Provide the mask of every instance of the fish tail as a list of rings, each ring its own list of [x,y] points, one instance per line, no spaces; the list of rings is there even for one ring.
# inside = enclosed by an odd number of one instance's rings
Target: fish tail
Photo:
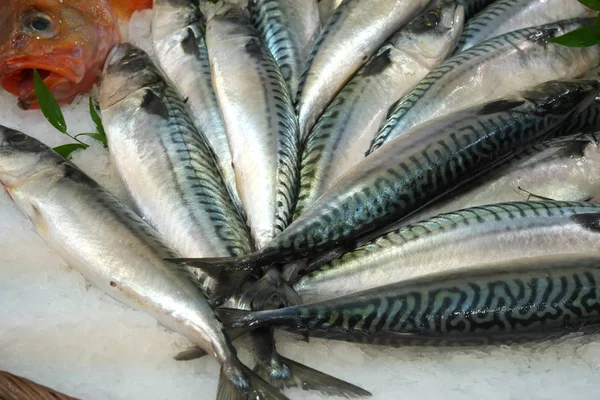
[[[260,377],[276,388],[285,388],[298,387],[304,390],[311,390],[318,391],[327,396],[337,396],[350,398],[365,397],[371,396],[371,393],[359,387],[282,356],[275,352],[275,356],[266,364],[258,363],[254,370]]]
[[[260,279],[241,296],[239,304],[241,308],[250,309],[255,309],[276,308],[282,305],[286,307],[302,304],[300,297],[288,282],[281,278],[280,273],[278,269],[272,268]]]
[[[217,400],[245,400],[249,399],[266,400],[288,400],[288,398],[268,383],[262,379],[254,372],[248,368],[236,362],[237,365],[230,365],[224,364],[221,368],[217,393]]]

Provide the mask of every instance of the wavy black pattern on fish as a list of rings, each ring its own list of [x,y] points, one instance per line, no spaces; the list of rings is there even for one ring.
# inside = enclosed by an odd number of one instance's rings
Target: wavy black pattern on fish
[[[401,123],[402,119],[436,83],[447,74],[459,67],[463,66],[473,59],[478,57],[479,61],[473,68],[478,68],[482,62],[495,58],[499,49],[515,46],[525,39],[536,33],[540,32],[539,29],[531,28],[508,33],[499,37],[488,40],[461,53],[449,59],[437,67],[432,71],[414,88],[398,102],[396,106],[387,117],[387,120],[374,140],[368,154],[373,152],[385,144],[392,133]]]
[[[459,3],[463,4],[465,11],[465,19],[468,19],[490,4],[494,2],[494,0],[459,0]]]
[[[275,110],[268,111],[275,116],[272,123],[277,125],[269,131],[277,131],[279,162],[277,174],[277,203],[276,226],[277,232],[282,232],[290,222],[298,193],[299,181],[299,154],[300,148],[298,123],[295,114],[291,98],[285,82],[274,58],[262,44],[256,47],[261,51],[261,66],[264,73],[261,77],[266,96],[275,100]],[[265,104],[271,104],[270,99],[265,99]]]
[[[319,189],[320,182],[315,180],[321,170],[329,165],[335,151],[343,138],[336,132],[344,132],[349,120],[349,113],[354,109],[353,105],[361,100],[356,94],[363,92],[364,88],[368,86],[372,80],[367,77],[352,79],[334,99],[312,129],[305,142],[302,155],[300,174],[300,189],[294,219],[302,214],[310,204],[306,203],[315,191]]]
[[[301,94],[304,88],[304,86],[313,62],[316,55],[325,40],[329,35],[330,31],[336,29],[341,16],[347,7],[350,7],[350,4],[357,2],[361,0],[344,0],[334,11],[326,24],[321,31],[315,42],[307,60],[303,71],[302,72],[298,86],[298,90],[296,98],[296,112],[298,112],[298,106],[301,99]]]
[[[477,171],[481,171],[511,152],[526,145],[560,121],[560,117],[547,113],[539,116],[533,106],[515,111],[501,112],[458,121],[446,127],[448,134],[440,134],[439,140],[416,144],[409,148],[403,149],[406,155],[397,165],[389,165],[387,170],[381,172],[376,179],[360,190],[322,206],[318,215],[302,231],[280,239],[280,250],[292,249],[296,252],[324,250],[336,244],[342,244],[358,235],[365,235],[378,228],[388,225],[463,182],[470,180]]]
[[[513,14],[521,10],[520,5],[531,3],[527,0],[499,0],[490,5],[482,12],[468,21],[463,30],[457,46],[457,52],[462,51],[465,44],[477,37],[480,33],[490,29],[490,25],[494,29],[503,21],[510,20]]]
[[[278,0],[250,0],[248,5],[252,18],[253,23],[260,33],[264,42],[275,59],[286,82],[289,88],[293,88],[295,84],[299,79],[302,71],[298,68],[299,51],[296,47],[291,37],[291,32],[287,29],[287,25]]]
[[[172,128],[170,135],[161,137],[164,147],[170,149],[171,154],[177,154],[179,165],[184,165],[183,172],[176,172],[172,165],[170,170],[174,174],[181,174],[172,180],[178,183],[178,196],[190,211],[189,220],[201,227],[202,214],[207,212],[220,238],[227,244],[227,250],[234,255],[243,255],[252,249],[248,237],[248,230],[230,196],[220,172],[214,153],[203,133],[196,129],[187,111],[185,104],[181,101],[178,93],[169,85],[162,81],[146,89],[154,93],[160,100],[168,112],[169,123]]]
[[[397,285],[391,285],[325,302],[279,310],[275,312],[258,313],[256,319],[259,323],[279,325],[292,330],[302,329],[311,332],[323,331],[338,335],[339,339],[358,337],[362,334],[377,337],[389,338],[404,335],[416,341],[420,338],[441,340],[480,339],[508,334],[511,339],[515,335],[542,334],[547,330],[566,329],[600,321],[600,292],[598,285],[600,278],[599,260],[585,261],[577,266],[561,269],[558,265],[546,268],[508,272],[495,271],[478,273],[475,277],[445,275]],[[255,317],[251,315],[248,321],[252,321]]]
[[[548,137],[559,137],[579,133],[586,133],[594,134],[600,130],[600,97],[597,97],[585,110],[570,117],[565,121],[556,127],[549,133]]]
[[[581,202],[537,201],[535,202],[514,202],[475,207],[446,213],[411,224],[381,236],[350,252],[345,253],[342,257],[327,264],[322,265],[316,270],[312,271],[309,275],[315,277],[326,271],[330,270],[353,260],[362,258],[374,253],[437,233],[482,224],[487,224],[494,221],[498,222],[513,220],[517,218],[535,217],[546,218],[561,216],[569,216],[582,213],[600,213],[600,205],[592,203]]]

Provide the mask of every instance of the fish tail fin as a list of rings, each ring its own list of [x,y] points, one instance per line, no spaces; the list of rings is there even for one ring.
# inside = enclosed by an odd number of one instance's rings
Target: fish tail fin
[[[231,366],[224,364],[221,368],[217,393],[217,400],[245,400],[249,399],[266,400],[288,400],[288,398],[268,383],[262,379],[254,372],[248,368],[240,364],[241,368]]]
[[[240,303],[241,308],[252,309],[261,309],[277,307],[281,305],[287,307],[302,304],[302,301],[299,296],[289,283],[281,278],[279,271],[276,269],[271,269],[241,296]]]
[[[277,354],[266,364],[258,363],[254,370],[259,376],[273,386],[280,389],[285,388],[298,387],[304,390],[311,390],[318,391],[328,396],[338,396],[350,398],[365,397],[372,396],[371,393],[357,386],[329,375]]]
[[[249,278],[252,273],[249,271],[245,271],[222,271],[219,278],[217,279],[215,287],[208,300],[211,305],[216,306],[221,305],[237,293],[245,281]]]

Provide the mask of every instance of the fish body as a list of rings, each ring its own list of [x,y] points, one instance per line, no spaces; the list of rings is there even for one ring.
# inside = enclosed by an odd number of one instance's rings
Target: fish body
[[[574,19],[511,32],[488,40],[447,60],[432,71],[410,92],[400,100],[377,135],[370,150],[373,152],[409,129],[430,119],[442,116],[458,110],[515,92],[525,87],[554,79],[566,79],[581,76],[600,62],[600,47],[574,48],[551,43],[546,40],[590,23],[590,19]]]
[[[153,63],[145,52],[129,43],[115,46],[107,60],[100,95],[100,106],[113,162],[139,212],[163,237],[167,243],[181,254],[193,254],[204,257],[239,255],[246,253],[252,249],[248,231],[225,186],[212,150],[203,134],[196,129],[179,94]]]
[[[346,0],[337,8],[323,29],[314,46],[300,81],[296,107],[299,120],[300,131],[303,137],[308,134],[313,125],[334,97],[352,76],[376,51],[392,34],[407,23],[426,7],[428,0]]]
[[[341,4],[343,0],[319,0],[318,3],[318,8],[321,26],[325,26],[331,16],[336,8]]]
[[[286,82],[293,100],[296,95],[301,74],[320,29],[319,14],[316,0],[249,0],[249,9],[255,26],[261,34],[263,41],[269,49],[275,59]]]
[[[157,233],[139,217],[77,168],[37,140],[7,128],[0,126],[0,181],[11,197],[29,218],[41,236],[73,268],[82,274],[86,279],[112,297],[136,309],[150,314],[165,326],[182,335],[214,357],[222,366],[222,384],[237,391],[254,392],[255,385],[262,385],[267,390],[272,390],[241,364],[220,323],[206,299],[185,270],[163,259],[174,254],[160,240]]]
[[[226,321],[226,326],[243,327],[271,326],[306,335],[332,339],[390,345],[417,344],[477,344],[494,342],[542,339],[564,335],[590,325],[597,327],[600,320],[600,259],[566,257],[559,259],[541,257],[513,260],[495,265],[427,276],[377,288],[317,303],[253,313],[241,313],[231,316],[225,312],[220,317]]]
[[[471,18],[483,9],[494,2],[496,0],[459,0],[462,5],[464,6],[465,10],[465,19],[467,20]]]
[[[297,197],[299,145],[298,127],[291,100],[284,80],[274,59],[262,41],[247,15],[240,9],[234,8],[208,21],[206,36],[215,91],[223,114],[232,155],[238,191],[246,212],[251,232],[257,248],[261,247],[287,226]]]
[[[91,2],[75,0],[4,0],[0,6],[0,85],[7,91],[17,96],[19,106],[24,109],[39,107],[34,89],[34,68],[60,104],[71,102],[78,94],[89,91],[101,75],[103,63],[111,47],[119,41],[117,18],[108,0],[99,0]]]
[[[225,129],[225,125],[212,84],[209,59],[204,36],[205,28],[204,17],[198,7],[197,2],[192,0],[180,2],[175,2],[167,0],[155,0],[153,8],[152,31],[152,38],[154,50],[161,67],[176,87],[183,97],[188,99],[187,103],[192,113],[197,128],[203,133],[216,155],[219,166],[229,190],[237,204],[241,206],[236,186],[235,173],[233,169],[231,153]]]
[[[405,226],[371,241],[333,261],[322,266],[302,277],[294,284],[294,288],[306,304],[316,302],[415,278],[447,271],[468,269],[479,265],[499,263],[519,258],[568,255],[572,256],[593,257],[600,255],[600,230],[594,227],[600,220],[600,205],[591,203],[579,203],[543,201],[505,203],[486,205],[445,213]]]
[[[338,94],[312,129],[304,146],[301,167],[300,193],[295,213],[296,218],[343,174],[361,161],[369,149],[370,145],[385,117],[390,106],[415,85],[432,69],[452,52],[462,28],[464,17],[464,8],[455,1],[437,1],[433,7],[396,33]]]
[[[567,19],[576,18],[594,17],[597,13],[576,0],[548,0],[544,1],[534,0],[500,0],[495,2],[466,23],[456,51],[457,53],[468,49],[486,40],[508,32],[541,25]]]

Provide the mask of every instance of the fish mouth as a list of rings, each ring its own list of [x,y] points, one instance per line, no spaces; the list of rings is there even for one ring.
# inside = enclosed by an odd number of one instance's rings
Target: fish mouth
[[[77,93],[74,93],[73,89],[83,78],[83,73],[79,72],[77,63],[70,68],[62,66],[68,64],[63,61],[54,65],[36,62],[20,62],[8,59],[4,64],[4,68],[0,68],[0,85],[8,92],[18,97],[18,106],[23,110],[39,108],[39,105],[35,91],[34,78],[34,70],[36,70],[46,85],[59,103],[64,103],[73,99]]]

